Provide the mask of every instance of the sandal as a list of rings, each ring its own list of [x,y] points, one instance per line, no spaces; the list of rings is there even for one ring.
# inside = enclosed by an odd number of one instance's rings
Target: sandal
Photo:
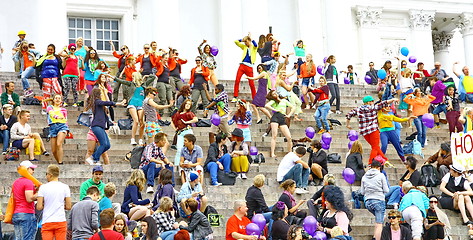
[[[462,224],[467,226],[468,225],[473,225],[473,222],[471,221],[466,221],[468,222],[465,222]]]

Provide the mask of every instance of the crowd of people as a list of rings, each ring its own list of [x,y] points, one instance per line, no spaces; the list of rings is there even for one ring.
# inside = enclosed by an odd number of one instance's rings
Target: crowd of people
[[[276,179],[283,191],[275,205],[268,206],[261,190],[266,180],[263,174],[255,176],[244,200],[234,201],[234,214],[226,223],[226,239],[308,239],[301,225],[305,217],[312,216],[319,220],[318,230],[335,239],[349,239],[353,214],[345,202],[346,198],[328,168],[328,154],[323,142],[312,140],[307,148],[293,144],[290,129],[290,121],[303,121],[302,115],[310,109],[315,109],[314,121],[306,125],[315,125],[318,135],[334,131],[328,118],[329,114],[342,115],[340,85],[342,76],[346,84],[364,84],[350,64],[345,71],[337,71],[335,55],[328,56],[319,70],[301,39],[294,42],[294,52],[284,53],[279,52],[280,42],[271,34],[261,35],[257,43],[249,34],[235,41],[242,53],[232,93],[220,83],[215,73],[217,66],[215,54],[205,39],[199,46],[188,82],[181,77],[181,66],[188,63],[175,48],[159,49],[154,41],[143,46],[143,53],[134,55],[125,44],[119,48],[110,42],[113,55],[117,60],[116,75],[92,46],[84,46],[84,40],[79,38],[58,52],[53,44],[48,45],[46,54],[42,55],[25,38],[27,34],[20,30],[12,55],[20,74],[24,99],[34,94],[28,80],[34,76],[42,91],[42,112],[47,120],[52,153],[57,163],[48,166],[46,176],[47,183],[37,187],[29,177],[24,176],[13,182],[12,193],[16,204],[12,220],[16,239],[32,239],[39,234],[45,239],[65,239],[68,231],[73,239],[187,239],[213,239],[213,231],[207,218],[210,202],[203,189],[205,182],[204,172],[209,172],[211,186],[220,186],[217,174],[235,172],[237,178],[247,179],[251,156],[253,115],[258,125],[264,122],[261,111],[269,124],[265,136],[271,133],[270,157],[276,158],[277,137],[280,130],[287,143],[284,156],[280,159]],[[473,109],[461,107],[461,102],[473,100],[473,80],[466,65],[459,73],[456,62],[452,70],[459,79],[458,85],[437,62],[431,73],[424,69],[424,64],[419,62],[415,71],[407,67],[407,62],[396,56],[398,67],[393,69],[390,59],[382,65],[387,77],[380,78],[373,62],[369,63],[369,83],[378,90],[378,100],[369,95],[362,98],[363,105],[346,112],[346,126],[349,130],[351,117],[358,120],[359,134],[365,138],[371,149],[368,160],[363,162],[363,147],[360,141],[354,141],[346,158],[346,166],[353,169],[361,186],[359,193],[364,196],[364,205],[375,217],[373,239],[443,239],[450,229],[447,216],[437,207],[438,201],[444,209],[459,210],[464,224],[473,229],[473,223],[468,216],[473,214],[469,169],[452,162],[449,144],[445,143],[425,163],[437,163],[442,196],[428,196],[420,181],[416,158],[403,152],[401,136],[402,122],[415,125],[417,140],[423,149],[427,144],[427,128],[421,120],[425,113],[434,113],[436,128],[440,128],[442,111],[447,119],[450,133],[473,130]],[[37,167],[35,155],[50,155],[39,133],[32,133],[29,123],[30,113],[21,103],[13,82],[6,82],[1,98],[0,134],[3,141],[3,155],[7,154],[10,146],[28,150],[29,161],[19,163],[32,175]],[[79,98],[83,95],[89,130],[87,137],[88,149],[85,162],[93,166],[92,177],[80,185],[80,201],[72,206],[70,188],[59,180],[60,165],[64,164],[63,143],[69,131],[67,107],[79,107]],[[117,188],[113,183],[104,184],[102,164],[111,164],[107,152],[111,147],[107,129],[116,124],[114,109],[117,105],[125,107],[132,121],[130,145],[143,147],[139,167],[131,172],[126,184],[122,203],[114,202]],[[393,167],[394,160],[385,156],[389,142],[393,145],[406,170],[398,185],[390,186],[384,167]],[[210,144],[206,156],[193,131],[200,115],[213,119],[208,135]],[[268,223],[260,235],[248,235],[245,230],[254,214],[262,214]],[[320,190],[308,200],[296,201],[294,194],[309,194],[308,186],[320,186]],[[239,91],[241,82],[246,79],[249,84],[252,98],[243,99]],[[167,116],[175,133],[171,142],[163,129]],[[287,67],[291,54],[297,58],[292,68]],[[143,199],[142,192],[154,194],[154,199]],[[173,161],[166,156],[171,149],[176,150]],[[179,178],[182,185],[177,192],[175,177]],[[42,211],[42,217],[35,216],[35,211]],[[262,60],[256,67],[258,54]],[[258,75],[252,75],[255,65]],[[71,210],[67,220],[65,210]],[[119,102],[120,87],[123,95]],[[383,226],[386,217],[389,225]]]

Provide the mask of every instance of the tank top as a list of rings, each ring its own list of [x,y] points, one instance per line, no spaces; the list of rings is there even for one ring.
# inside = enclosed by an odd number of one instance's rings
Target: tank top
[[[446,185],[446,189],[449,191],[453,193],[460,191],[465,191],[464,186],[464,184],[466,180],[463,176],[457,187],[455,184],[455,178],[452,176],[450,176],[448,183]],[[442,192],[442,196],[448,196],[447,194],[443,193]]]
[[[141,85],[140,87],[136,87],[133,95],[131,99],[130,100],[129,105],[133,105],[134,106],[139,107],[143,106],[144,97],[145,93],[144,94],[144,89]]]
[[[176,63],[176,67],[170,72],[170,76],[178,78],[180,78],[181,66],[179,63]]]
[[[199,73],[195,73],[194,76],[194,89],[200,90],[204,90],[203,83],[206,82],[207,82],[203,76],[203,75]]]
[[[152,66],[149,55],[148,57],[143,57],[142,62],[142,66],[143,70],[141,74],[144,76],[144,75],[148,75],[152,73]]]
[[[158,78],[157,82],[162,82],[168,84],[169,84],[169,77],[170,71],[168,67],[165,67],[163,66],[164,69],[161,75],[158,76]]]
[[[59,71],[58,62],[56,58],[52,59],[48,59],[44,60],[42,68],[41,76],[44,78],[57,78],[59,75]]]
[[[65,68],[63,72],[63,75],[64,77],[73,76],[77,77],[79,75],[78,68],[78,57],[74,58],[69,57],[69,58],[66,59],[66,64]]]
[[[143,112],[144,110],[145,121],[150,122],[158,122],[156,109],[149,104],[148,101],[150,100],[149,98],[145,98],[143,102]]]

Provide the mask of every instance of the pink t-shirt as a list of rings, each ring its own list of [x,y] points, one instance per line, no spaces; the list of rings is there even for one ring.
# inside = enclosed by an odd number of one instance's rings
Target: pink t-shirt
[[[22,177],[23,178],[18,178],[13,184],[13,193],[15,201],[15,208],[14,213],[35,213],[35,207],[34,202],[28,203],[26,200],[25,191],[29,190],[34,191],[35,187],[32,181],[26,178]]]
[[[391,239],[394,240],[401,240],[401,229],[399,229],[396,231],[392,229],[391,230]]]

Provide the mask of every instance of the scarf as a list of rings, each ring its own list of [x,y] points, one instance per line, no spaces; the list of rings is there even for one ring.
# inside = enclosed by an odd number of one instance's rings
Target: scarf
[[[37,60],[36,65],[37,66],[38,66],[42,65],[45,60],[50,58],[52,56],[56,56],[53,54],[48,54],[41,57],[41,58]]]
[[[296,204],[297,205],[296,201],[292,194],[286,190],[282,193],[288,195],[290,199],[292,206],[293,208]]]
[[[445,224],[444,228],[445,234],[446,236],[450,236],[451,230],[451,225],[449,221],[448,216],[440,209],[436,206],[435,209],[436,214],[439,221]]]

